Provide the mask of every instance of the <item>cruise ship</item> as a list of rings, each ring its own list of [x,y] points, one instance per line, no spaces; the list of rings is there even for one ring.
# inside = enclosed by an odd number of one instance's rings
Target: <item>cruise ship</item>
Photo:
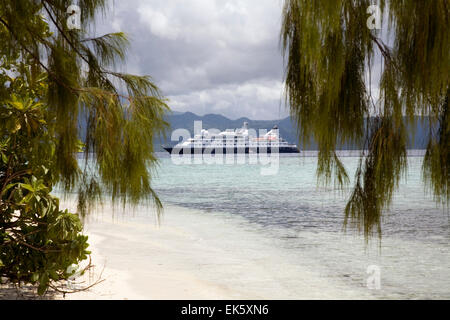
[[[232,154],[265,153],[301,153],[296,144],[290,144],[279,136],[279,129],[276,125],[262,137],[257,137],[249,135],[248,123],[244,122],[243,127],[239,129],[223,131],[218,134],[213,134],[204,129],[200,133],[189,139],[172,147],[164,146],[163,148],[168,152],[172,154]]]

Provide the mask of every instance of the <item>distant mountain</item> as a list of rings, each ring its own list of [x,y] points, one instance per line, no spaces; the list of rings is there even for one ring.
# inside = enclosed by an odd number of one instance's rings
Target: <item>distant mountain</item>
[[[307,148],[299,143],[296,131],[296,127],[290,117],[277,120],[252,120],[245,117],[234,120],[230,119],[218,114],[209,114],[202,116],[197,115],[191,112],[179,113],[181,112],[173,112],[166,117],[166,121],[170,124],[171,128],[168,130],[166,139],[157,139],[154,141],[157,151],[163,151],[161,144],[172,145],[178,143],[175,141],[170,141],[173,130],[180,129],[187,129],[193,137],[194,125],[194,121],[202,121],[202,129],[209,129],[214,128],[222,131],[229,129],[241,128],[244,122],[249,122],[249,128],[255,129],[258,133],[258,129],[265,129],[269,130],[276,124],[279,128],[280,136],[289,142],[298,144],[302,150],[313,150],[317,149],[317,145],[313,141]],[[417,117],[415,125],[414,137],[410,138],[409,149],[426,149],[427,137],[429,131],[428,126],[428,122]],[[339,148],[345,150],[349,150],[357,148],[357,146],[346,145]]]

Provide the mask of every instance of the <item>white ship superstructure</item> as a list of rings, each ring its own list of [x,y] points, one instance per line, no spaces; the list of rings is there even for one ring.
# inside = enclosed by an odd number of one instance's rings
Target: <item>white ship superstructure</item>
[[[200,133],[173,147],[164,147],[164,149],[173,154],[200,153],[289,153],[299,153],[300,151],[295,144],[290,144],[279,136],[279,130],[276,125],[268,132],[259,138],[251,134],[246,121],[243,127],[235,130],[227,130],[217,134],[211,133],[207,130],[203,129]]]

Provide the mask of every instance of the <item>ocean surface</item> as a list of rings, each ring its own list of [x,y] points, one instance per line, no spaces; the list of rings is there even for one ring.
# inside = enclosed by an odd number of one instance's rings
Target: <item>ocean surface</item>
[[[437,205],[426,191],[421,178],[421,168],[423,157],[418,153],[411,152],[408,171],[395,194],[392,206],[384,215],[381,243],[376,235],[367,245],[363,236],[353,229],[343,230],[344,208],[351,191],[351,183],[344,193],[330,186],[324,187],[318,186],[316,176],[317,158],[315,152],[304,152],[300,155],[281,155],[269,164],[251,163],[248,157],[239,163],[209,164],[184,157],[184,161],[174,160],[166,153],[157,153],[160,160],[152,184],[165,206],[184,207],[194,213],[197,221],[208,221],[213,230],[209,230],[210,237],[221,233],[222,225],[226,225],[223,230],[233,230],[233,241],[226,246],[244,252],[252,261],[272,266],[281,286],[313,291],[323,287],[304,287],[304,275],[298,270],[310,270],[317,278],[317,282],[325,281],[345,298],[349,297],[369,299],[450,299],[450,222],[449,211]],[[351,179],[360,160],[353,152],[343,153],[342,159]],[[242,239],[250,234],[255,235],[255,246],[250,247],[248,239]],[[263,174],[262,168],[274,168],[270,174]],[[293,295],[285,298],[295,298],[295,289]],[[320,292],[313,296],[320,297]]]

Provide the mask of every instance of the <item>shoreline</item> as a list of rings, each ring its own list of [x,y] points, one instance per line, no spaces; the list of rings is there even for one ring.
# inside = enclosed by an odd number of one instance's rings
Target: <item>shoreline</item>
[[[85,291],[79,292],[57,298],[73,300],[120,299],[183,300],[229,300],[329,299],[355,299],[360,298],[371,299],[370,295],[362,297],[359,292],[334,284],[318,273],[288,262],[282,250],[272,245],[273,239],[262,237],[243,223],[236,223],[225,216],[204,214],[194,210],[166,205],[161,224],[151,223],[154,219],[140,209],[134,213],[111,215],[111,208],[104,208],[91,216],[85,226],[85,232],[88,236],[94,269],[88,272],[77,281],[84,281],[85,286],[94,282],[103,270],[102,279],[106,280]]]
[[[166,264],[160,262],[164,254],[164,249],[173,249],[159,244],[154,241],[161,237],[165,238],[175,230],[162,230],[155,225],[144,225],[147,232],[152,233],[151,240],[147,242],[140,242],[135,239],[130,239],[133,233],[143,227],[131,222],[111,222],[99,221],[85,224],[86,233],[89,237],[91,256],[94,267],[78,280],[89,284],[101,277],[104,281],[85,291],[66,295],[65,300],[95,300],[99,299],[126,300],[139,300],[148,299],[152,300],[175,299],[230,299],[229,295],[213,284],[205,282],[182,270],[175,270],[181,266],[171,265],[168,269]],[[146,253],[154,255],[155,259],[142,259],[146,261],[139,264],[139,260]],[[116,236],[112,233],[126,231]],[[124,243],[122,248],[116,245]]]
[[[285,247],[287,243],[293,244],[270,234],[267,229],[259,227],[240,215],[186,208],[166,204],[163,215],[158,225],[153,207],[139,206],[133,210],[114,209],[106,201],[103,207],[99,206],[85,221],[84,234],[88,235],[93,267],[74,282],[76,287],[88,287],[101,277],[102,282],[85,291],[64,295],[52,292],[43,297],[33,296],[29,288],[25,288],[19,297],[13,288],[0,287],[0,299],[116,300],[245,300],[364,299],[442,299],[449,296],[445,286],[437,290],[417,291],[423,281],[411,290],[405,290],[405,286],[422,277],[432,279],[438,277],[444,282],[449,279],[444,275],[446,249],[426,243],[394,238],[383,239],[383,256],[377,251],[369,252],[359,237],[337,233],[318,232],[303,230],[298,234],[290,233],[286,237],[298,237],[297,247]],[[366,285],[367,265],[379,265],[382,269],[382,290],[369,290]],[[71,210],[75,205],[73,199],[64,199],[60,205]],[[398,269],[402,265],[406,265],[408,261],[417,261],[413,269]],[[325,242],[332,255],[318,255]],[[445,256],[441,259],[433,259],[438,253]],[[83,267],[90,261],[83,261],[79,267]],[[63,291],[70,288],[62,286]],[[442,265],[435,262],[443,261]]]

